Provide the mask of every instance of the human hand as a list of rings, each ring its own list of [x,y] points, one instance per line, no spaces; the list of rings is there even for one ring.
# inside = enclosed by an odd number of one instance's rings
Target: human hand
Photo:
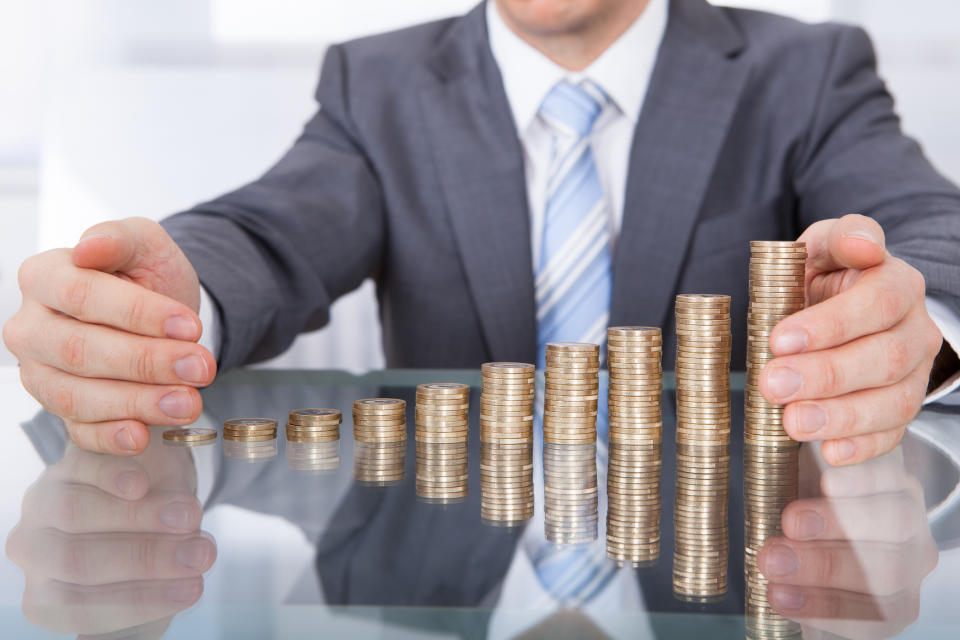
[[[22,384],[47,410],[63,418],[71,438],[83,449],[131,456],[144,450],[150,437],[146,425],[186,425],[199,418],[203,402],[195,387],[210,385],[217,370],[212,353],[196,344],[202,330],[197,312],[200,298],[199,282],[191,263],[159,224],[140,217],[98,224],[86,231],[76,248],[51,250],[25,260],[18,276],[23,297],[21,309],[3,328],[4,344],[19,359]]]
[[[31,622],[54,632],[97,635],[134,627],[143,635],[160,636],[174,614],[196,603],[203,590],[202,574],[214,564],[217,552],[212,536],[200,530],[202,510],[194,494],[195,472],[188,448],[164,446],[158,439],[146,450],[151,459],[107,456],[69,446],[62,460],[48,468],[24,496],[20,521],[7,539],[6,555],[25,572],[24,614]],[[161,472],[161,468],[178,470],[178,474]]]
[[[807,243],[806,286],[807,307],[780,322],[771,333],[770,346],[775,358],[765,366],[759,380],[760,391],[769,402],[784,405],[783,428],[797,441],[823,441],[823,457],[832,465],[854,464],[889,452],[899,443],[907,423],[918,413],[924,399],[933,362],[941,347],[941,334],[926,312],[924,279],[916,269],[885,251],[884,233],[876,221],[856,214],[813,224],[798,239]]]
[[[784,536],[767,540],[758,557],[760,570],[770,581],[767,600],[777,612],[804,625],[804,637],[886,638],[894,636],[918,618],[921,583],[937,564],[937,549],[926,518],[922,488],[916,478],[906,472],[900,447],[885,455],[856,466],[826,469],[819,477],[819,495],[794,501],[784,509],[781,520]],[[802,449],[801,479],[820,472],[814,467],[820,446],[812,446]]]

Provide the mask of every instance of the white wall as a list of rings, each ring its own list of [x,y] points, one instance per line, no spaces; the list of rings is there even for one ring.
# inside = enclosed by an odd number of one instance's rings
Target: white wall
[[[104,219],[132,215],[163,216],[254,178],[284,150],[313,108],[311,96],[322,51],[331,42],[461,12],[473,5],[473,0],[312,0],[34,0],[0,3],[0,323],[18,307],[14,273],[22,259],[39,248],[71,245],[86,226]],[[936,165],[960,182],[960,127],[953,122],[960,111],[960,57],[960,3],[945,0],[735,0],[727,3],[784,12],[805,20],[839,19],[864,24],[876,38],[882,70],[896,96],[906,129],[921,140]],[[382,363],[370,288],[334,308],[335,327],[301,341],[276,364],[362,368]],[[0,349],[0,364],[12,362],[12,357]]]

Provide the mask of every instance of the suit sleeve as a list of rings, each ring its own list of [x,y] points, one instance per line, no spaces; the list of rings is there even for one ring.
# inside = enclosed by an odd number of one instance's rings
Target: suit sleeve
[[[345,59],[339,47],[331,47],[325,58],[316,95],[320,109],[305,126],[304,131],[283,157],[259,179],[230,193],[162,221],[163,226],[187,255],[215,304],[221,320],[219,364],[222,370],[268,358],[283,351],[300,332],[320,328],[328,322],[330,306],[335,299],[359,286],[365,278],[375,274],[380,263],[384,239],[383,206],[379,182],[361,146],[350,112]]]
[[[874,218],[883,226],[889,251],[916,267],[925,277],[928,295],[942,302],[956,314],[960,314],[960,190],[932,167],[917,143],[902,133],[892,98],[877,73],[875,53],[867,34],[859,28],[837,26],[833,31],[832,51],[794,178],[802,228],[820,219],[837,217],[847,213],[860,213]]]

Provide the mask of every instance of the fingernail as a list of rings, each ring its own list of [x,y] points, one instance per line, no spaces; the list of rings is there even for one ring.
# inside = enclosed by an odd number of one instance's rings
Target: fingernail
[[[160,514],[160,519],[164,525],[173,530],[181,531],[190,529],[193,523],[192,522],[195,509],[192,505],[181,502],[173,502],[162,508]]]
[[[118,475],[115,481],[115,486],[120,493],[124,495],[132,495],[137,487],[139,478],[137,474],[131,471],[125,471],[118,474]]]
[[[802,590],[800,588],[790,585],[771,585],[770,594],[771,604],[776,608],[782,610],[796,610],[802,608],[804,601]]]
[[[879,246],[879,239],[869,232],[861,229],[849,230],[843,234],[843,237],[856,238],[866,240]]]
[[[125,451],[136,451],[138,447],[136,441],[128,428],[122,428],[114,436],[115,443],[118,449]]]
[[[797,528],[800,539],[811,539],[816,538],[823,533],[824,527],[824,522],[820,515],[814,511],[810,510],[803,510],[797,516]]]
[[[789,330],[775,335],[773,346],[778,355],[789,355],[799,353],[805,350],[808,340],[806,332],[801,330]]]
[[[199,537],[194,537],[183,542],[177,547],[176,554],[176,561],[183,567],[188,569],[201,570],[205,569],[209,563],[209,543],[206,539]]]
[[[810,434],[820,430],[826,423],[826,414],[820,406],[815,404],[805,403],[798,406],[797,423],[798,430],[803,433]]]
[[[781,366],[773,369],[768,375],[767,379],[768,387],[775,398],[782,399],[788,398],[800,390],[803,380],[800,374],[790,368]]]
[[[834,447],[834,451],[838,461],[848,460],[854,456],[856,447],[850,439],[843,439],[835,442]]]
[[[768,578],[784,576],[794,573],[799,568],[799,561],[796,555],[790,548],[780,544],[775,544],[770,548],[765,557],[764,569],[763,573]]]
[[[183,603],[191,603],[197,600],[202,593],[202,582],[199,580],[192,580],[172,585],[167,590],[168,597],[172,602]]]
[[[165,334],[168,338],[182,340],[192,340],[196,338],[198,332],[197,323],[192,318],[181,316],[174,316],[165,320],[163,326]]]
[[[183,419],[191,416],[193,409],[193,404],[188,393],[183,391],[174,391],[162,397],[158,403],[159,410],[167,416],[176,419]]]
[[[205,381],[207,377],[207,368],[206,364],[202,358],[196,355],[189,355],[174,362],[174,370],[177,376],[185,382],[198,383]]]

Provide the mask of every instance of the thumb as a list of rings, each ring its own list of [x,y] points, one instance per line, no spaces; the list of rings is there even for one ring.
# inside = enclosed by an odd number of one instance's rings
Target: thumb
[[[138,248],[139,244],[136,231],[127,221],[111,221],[98,224],[86,230],[72,252],[72,259],[76,267],[94,269],[110,273],[126,271],[136,266],[138,261]]]
[[[806,243],[808,252],[807,267],[808,274],[828,272],[843,269],[865,269],[882,263],[886,256],[884,232],[881,227],[875,220],[862,215],[850,214],[838,219],[822,221],[811,225],[798,239]]]

